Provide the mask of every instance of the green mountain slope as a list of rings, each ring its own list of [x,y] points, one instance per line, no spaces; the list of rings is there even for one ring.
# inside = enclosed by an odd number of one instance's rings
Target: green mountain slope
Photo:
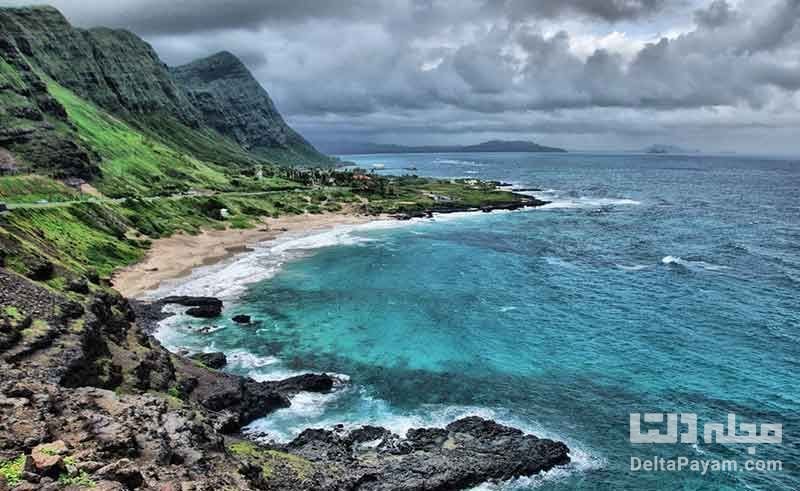
[[[211,165],[236,170],[251,169],[262,164],[301,165],[329,164],[330,160],[318,152],[299,135],[286,125],[266,93],[238,59],[229,54],[221,68],[232,73],[214,72],[216,79],[204,79],[205,86],[194,86],[193,70],[207,66],[207,59],[175,71],[183,75],[179,79],[171,72],[147,43],[128,31],[103,28],[85,30],[72,27],[59,11],[50,7],[0,8],[0,141],[0,146],[7,148],[27,166],[60,177],[76,177],[108,183],[109,179],[99,177],[101,169],[109,166],[99,164],[109,153],[102,139],[76,138],[72,117],[48,92],[47,87],[60,86],[131,129],[178,152]],[[224,95],[218,84],[236,83],[240,99]],[[178,167],[175,178],[180,180],[185,169]]]

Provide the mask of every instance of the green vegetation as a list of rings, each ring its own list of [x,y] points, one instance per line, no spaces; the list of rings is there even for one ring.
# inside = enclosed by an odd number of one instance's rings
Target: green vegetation
[[[347,205],[364,214],[414,214],[432,210],[442,211],[472,209],[488,205],[505,205],[519,202],[518,196],[508,192],[495,190],[494,183],[475,181],[444,181],[411,177],[358,179],[351,174],[337,173],[329,177],[290,175],[291,180],[275,176],[264,179],[270,184],[294,183],[292,191],[250,192],[234,192],[156,197],[131,197],[119,200],[100,200],[16,208],[7,213],[0,222],[0,244],[6,252],[6,266],[28,277],[40,276],[42,262],[49,262],[56,266],[55,274],[44,278],[52,288],[62,291],[68,277],[94,272],[107,278],[117,269],[139,260],[150,246],[152,239],[180,233],[197,234],[204,228],[250,228],[258,226],[261,218],[304,213],[315,214],[340,211]],[[294,182],[312,179],[322,181],[338,180],[336,187],[300,187]],[[349,178],[351,186],[343,186]]]
[[[487,206],[493,206],[513,203],[519,201],[519,196],[509,192],[496,190],[496,183],[476,180],[441,180],[408,176],[402,176],[373,182],[367,181],[362,186],[361,193],[370,200],[366,207],[369,212],[374,214],[387,213],[414,213],[426,210],[442,210],[475,209]]]
[[[0,57],[0,85],[6,85],[16,90],[25,90],[25,84],[16,69],[15,69],[3,59]]]
[[[90,477],[86,471],[82,470],[74,474],[65,473],[60,475],[58,481],[60,485],[65,487],[70,486],[77,486],[82,487],[93,488],[97,485]]]
[[[3,309],[3,313],[12,320],[17,321],[22,320],[23,316],[17,307],[12,306],[8,306]]]
[[[96,187],[109,196],[149,195],[168,194],[187,191],[193,188],[202,189],[229,189],[229,181],[222,171],[214,166],[204,163],[185,153],[178,152],[82,99],[58,84],[50,82],[47,89],[66,109],[70,119],[77,127],[80,138],[90,145],[103,159],[101,164],[102,176]]]
[[[26,456],[23,454],[14,459],[6,461],[0,461],[0,476],[9,486],[13,487],[19,485],[21,482],[26,460]]]
[[[249,442],[238,442],[229,445],[228,449],[231,454],[248,461],[261,466],[262,472],[265,479],[269,479],[279,472],[288,473],[297,480],[303,481],[309,478],[315,469],[313,463],[301,457],[276,450],[266,449],[261,448],[254,444]]]
[[[144,253],[144,247],[137,240],[127,238],[128,226],[113,209],[102,203],[85,202],[62,207],[18,209],[7,215],[8,229],[14,231],[17,253],[7,260],[7,265],[21,274],[29,274],[32,265],[20,258],[27,255],[44,259],[73,271],[85,273],[92,269],[104,276],[110,275],[113,270],[140,259]]]
[[[8,176],[0,177],[0,201],[8,203],[35,203],[44,200],[50,202],[56,202],[76,200],[86,196],[73,189],[70,188],[58,181],[37,175],[21,175],[19,176]]]

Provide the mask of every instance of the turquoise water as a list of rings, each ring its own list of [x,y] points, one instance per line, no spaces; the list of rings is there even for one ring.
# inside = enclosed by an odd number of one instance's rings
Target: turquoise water
[[[479,414],[509,423],[536,434],[561,439],[573,449],[573,464],[543,476],[493,486],[505,489],[800,489],[798,434],[800,420],[800,198],[800,162],[738,157],[558,154],[348,155],[364,167],[383,162],[386,173],[401,173],[406,166],[423,176],[491,178],[544,190],[531,193],[554,202],[550,206],[530,211],[449,216],[433,220],[348,227],[310,237],[286,239],[220,266],[199,272],[179,290],[228,295],[231,313],[250,313],[260,322],[255,330],[221,322],[217,331],[204,335],[186,328],[192,322],[179,317],[160,332],[167,345],[229,352],[232,371],[266,379],[308,370],[341,374],[348,382],[331,395],[300,395],[292,407],[253,424],[250,429],[284,441],[308,426],[375,423],[400,431],[419,425],[443,424],[465,414]],[[694,412],[701,421],[723,422],[729,412],[744,421],[783,424],[783,444],[758,446],[755,457],[747,454],[745,445],[632,445],[628,440],[630,412]],[[697,459],[781,459],[782,472],[631,472],[630,458],[655,456]]]

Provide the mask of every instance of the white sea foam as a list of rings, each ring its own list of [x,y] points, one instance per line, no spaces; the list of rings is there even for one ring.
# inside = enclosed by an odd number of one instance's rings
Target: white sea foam
[[[729,267],[698,260],[694,261],[684,259],[678,256],[669,255],[662,258],[661,263],[668,266],[673,265],[681,266],[686,268],[695,270],[700,269],[711,271],[715,271],[729,269]]]
[[[260,369],[268,366],[272,366],[280,362],[278,358],[271,356],[262,356],[254,354],[243,349],[241,349],[226,353],[229,366],[249,371],[256,369]]]
[[[545,198],[541,198],[551,202],[540,209],[586,209],[599,208],[611,206],[624,206],[639,205],[642,203],[633,199],[621,198],[594,198],[590,197],[562,198],[558,197],[551,200]]]
[[[252,250],[239,254],[228,260],[215,265],[197,268],[187,278],[166,282],[159,288],[147,294],[148,298],[158,298],[170,295],[183,295],[212,296],[226,300],[234,299],[242,293],[250,284],[265,280],[275,275],[286,262],[304,256],[313,250],[340,245],[356,245],[373,241],[367,237],[359,236],[357,232],[406,226],[409,222],[390,220],[379,220],[363,224],[351,225],[340,225],[327,230],[298,235],[287,235],[272,241],[254,245]]]
[[[626,265],[616,264],[617,267],[624,270],[629,271],[638,271],[650,268],[652,266],[646,265],[639,265],[639,264],[628,266]]]
[[[542,210],[559,209],[591,209],[618,206],[630,206],[641,205],[640,201],[627,198],[606,198],[582,196],[577,197],[565,195],[563,191],[556,189],[546,189],[539,191],[514,191],[520,194],[531,196],[545,201],[549,201],[550,203],[536,209]],[[512,185],[511,190],[514,190]]]
[[[467,160],[451,159],[444,159],[438,158],[433,161],[433,163],[440,164],[458,165],[475,166],[482,166],[483,164],[478,163],[474,161]]]
[[[547,264],[564,268],[571,269],[575,269],[576,267],[575,265],[558,257],[550,256],[545,256],[544,259]]]
[[[575,474],[588,472],[601,469],[607,466],[607,462],[603,459],[595,457],[586,452],[570,446],[570,456],[571,462],[563,466],[559,466],[542,473],[532,476],[527,476],[501,482],[484,483],[472,489],[472,491],[511,491],[535,489],[556,482],[565,480]]]

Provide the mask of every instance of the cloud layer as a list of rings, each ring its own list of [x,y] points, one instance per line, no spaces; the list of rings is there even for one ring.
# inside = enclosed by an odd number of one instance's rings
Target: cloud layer
[[[344,3],[310,0],[228,1],[222,6],[213,0],[122,0],[104,3],[58,0],[54,2],[75,24],[126,27],[148,39],[168,63],[177,64],[224,49],[239,55],[268,89],[289,120],[314,140],[338,139],[394,141],[400,143],[471,142],[485,137],[522,137],[575,148],[636,148],[655,140],[714,149],[759,150],[767,145],[778,151],[800,151],[791,135],[800,129],[800,0],[670,0],[359,0]]]

